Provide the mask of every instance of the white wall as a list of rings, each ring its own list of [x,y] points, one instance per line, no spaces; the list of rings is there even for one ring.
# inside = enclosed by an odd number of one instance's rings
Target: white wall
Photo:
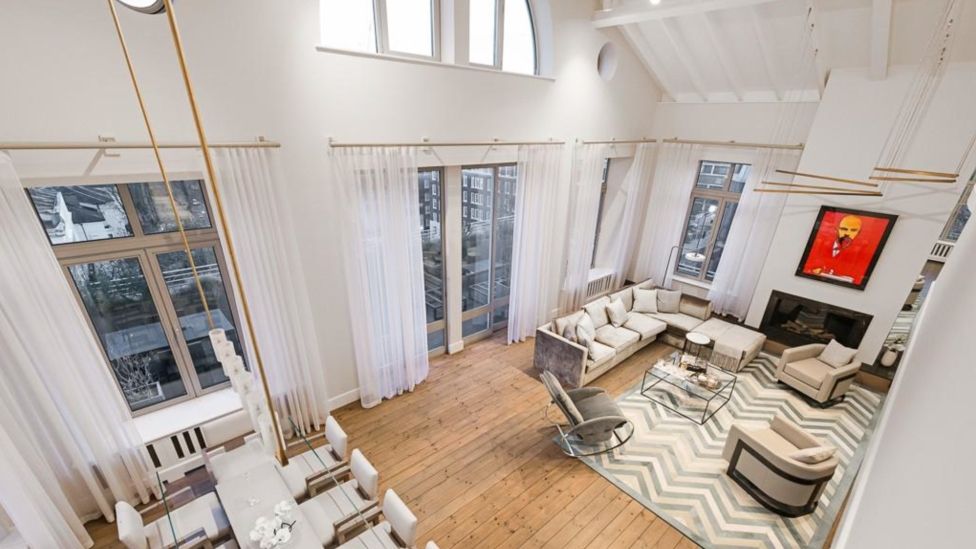
[[[318,0],[197,0],[177,3],[178,16],[208,135],[213,140],[241,140],[263,135],[280,142],[285,175],[281,191],[306,254],[304,267],[332,396],[348,396],[357,386],[340,255],[332,212],[339,206],[325,190],[326,138],[369,141],[435,139],[631,137],[646,133],[659,95],[647,73],[616,31],[596,31],[589,22],[596,2],[551,1],[553,23],[552,80],[318,52]],[[0,9],[0,63],[4,85],[0,87],[0,141],[93,140],[99,134],[109,134],[121,141],[146,140],[106,5],[102,0],[7,0]],[[121,16],[156,129],[162,141],[194,140],[194,132],[164,19],[122,10]],[[22,177],[80,176],[93,157],[92,153],[15,153],[14,158]],[[117,158],[103,158],[94,164],[89,174],[153,172],[146,153],[128,152]],[[430,164],[513,159],[513,150],[444,150],[428,158]],[[597,53],[606,40],[615,41],[621,53],[620,65],[613,81],[601,81],[595,68]]]
[[[973,493],[976,483],[971,473],[976,443],[972,407],[972,389],[976,384],[976,373],[972,357],[972,312],[976,305],[976,292],[973,287],[973,273],[976,268],[976,225],[969,223],[926,300],[857,481],[835,543],[838,548],[863,549],[972,546]]]
[[[874,315],[860,347],[859,360],[873,362],[902,305],[957,201],[967,177],[960,177],[961,182],[952,186],[893,184],[882,198],[791,195],[779,223],[765,266],[746,321],[753,326],[760,324],[770,293],[774,289]],[[797,171],[864,180],[874,167],[915,71],[913,67],[894,67],[887,80],[871,80],[862,69],[834,70],[810,131]],[[831,205],[899,215],[898,219],[865,290],[861,291],[798,277],[794,274],[821,205]],[[956,170],[972,138],[976,116],[976,101],[972,101],[976,64],[951,65],[903,161],[905,167],[947,172]]]

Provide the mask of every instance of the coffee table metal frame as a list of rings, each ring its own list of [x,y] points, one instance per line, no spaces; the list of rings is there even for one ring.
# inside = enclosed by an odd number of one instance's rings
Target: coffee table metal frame
[[[664,372],[654,372],[655,368],[662,362],[669,362],[673,363],[684,353],[677,351],[668,358],[660,360],[645,371],[642,380],[640,394],[649,400],[659,404],[671,411],[702,426],[709,420],[731,400],[737,380],[737,375],[706,362],[706,374],[712,370],[716,371],[719,380],[725,380],[719,387],[713,390],[701,385],[697,386],[712,395],[707,398],[695,393],[684,386],[684,383],[697,383],[692,380]],[[688,396],[706,402],[700,418],[691,416],[672,406],[668,403],[648,395],[649,391],[663,382],[682,391]],[[722,401],[720,405],[709,413],[712,402],[716,400]],[[648,385],[648,377],[654,378],[652,382]],[[722,395],[728,390],[726,397]]]

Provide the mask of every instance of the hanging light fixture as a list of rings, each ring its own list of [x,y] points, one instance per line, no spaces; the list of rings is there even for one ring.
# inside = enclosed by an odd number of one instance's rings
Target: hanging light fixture
[[[142,13],[151,14],[157,14],[166,10],[166,5],[164,0],[116,0],[121,4],[129,8]]]

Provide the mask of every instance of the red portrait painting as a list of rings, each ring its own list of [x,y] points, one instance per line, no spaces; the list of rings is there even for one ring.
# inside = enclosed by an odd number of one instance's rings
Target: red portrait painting
[[[796,275],[863,290],[866,285],[896,220],[898,216],[822,206]]]

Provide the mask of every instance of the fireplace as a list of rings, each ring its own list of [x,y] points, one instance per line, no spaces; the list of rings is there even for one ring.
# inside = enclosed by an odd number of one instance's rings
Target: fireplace
[[[773,290],[759,329],[771,339],[790,346],[797,346],[812,343],[826,343],[833,339],[850,348],[858,348],[873,316],[813,300]]]

